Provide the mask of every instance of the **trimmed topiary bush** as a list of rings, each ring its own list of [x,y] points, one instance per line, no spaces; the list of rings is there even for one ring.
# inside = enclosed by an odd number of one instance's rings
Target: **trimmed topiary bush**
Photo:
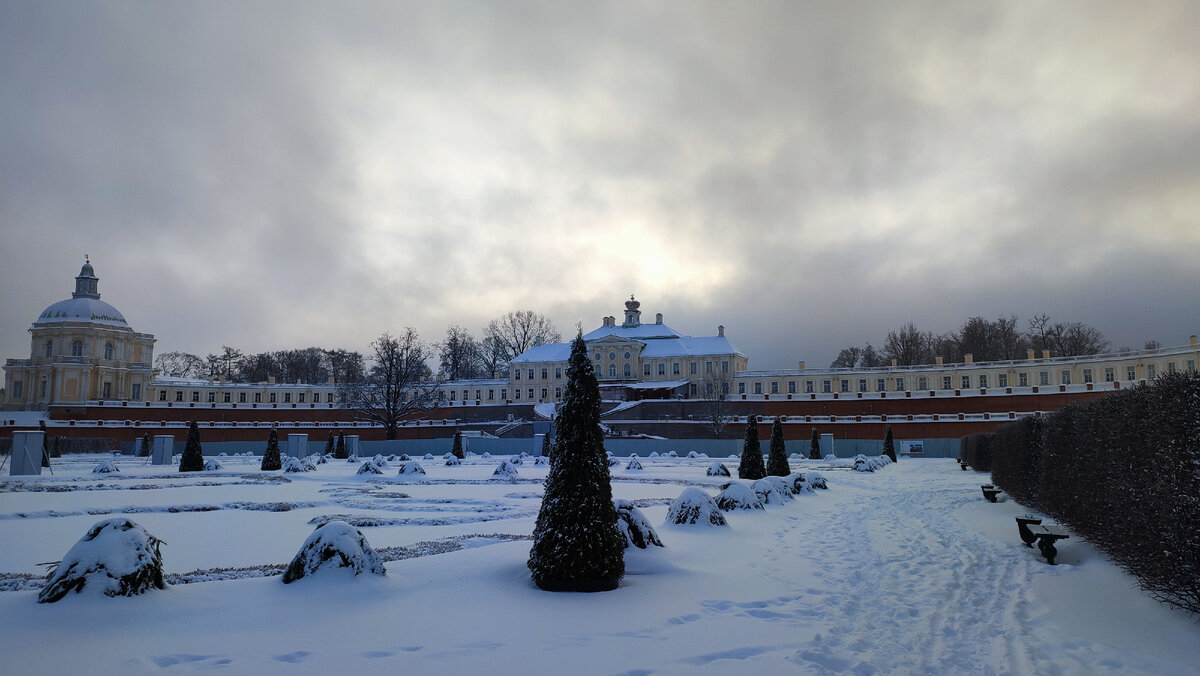
[[[99,474],[116,473],[120,471],[113,461],[106,459],[97,464],[92,471],[93,474]]]
[[[408,476],[413,477],[424,476],[426,473],[418,461],[401,461],[398,466],[398,476]],[[381,470],[384,466],[372,463]]]
[[[753,482],[750,487],[764,505],[777,505],[782,504],[792,499],[790,495],[785,496],[775,483],[764,478]]]
[[[516,467],[511,460],[504,460],[496,467],[492,474],[493,478],[506,479],[515,479],[519,477],[519,474]]]
[[[185,449],[182,456],[179,468],[179,472],[202,471],[204,466],[204,462],[197,423],[193,420],[190,425],[186,438]]]
[[[719,461],[715,461],[710,465],[706,471],[706,476],[720,476],[727,477],[731,476],[730,472],[726,466]]]
[[[204,471],[217,471],[223,469],[223,467],[217,459],[213,458],[210,458],[205,461]]]
[[[781,418],[777,416],[773,424],[766,469],[766,475],[782,477],[787,476],[790,472],[790,467],[788,462]]]
[[[738,477],[742,479],[755,480],[762,478],[766,474],[758,434],[756,417],[752,415],[748,419],[745,433],[742,453],[738,470]]]
[[[894,444],[892,428],[889,424],[886,428],[882,454],[888,457],[893,463],[897,460],[894,448]]]
[[[348,459],[348,453],[346,448],[344,432],[340,430],[338,432],[337,439],[334,451],[334,459]]]
[[[465,457],[463,449],[462,436],[461,430],[456,430],[452,442],[452,447],[450,452],[455,457],[460,460],[464,459]]]
[[[820,446],[820,438],[818,430],[814,427],[811,432],[810,443],[809,459],[814,460],[820,460],[822,457]]]
[[[260,469],[263,471],[273,471],[282,469],[282,464],[278,440],[278,434],[276,428],[272,427],[269,434],[267,446],[261,461]]]
[[[117,517],[96,523],[67,553],[50,574],[48,581],[38,595],[38,603],[54,603],[70,593],[91,590],[106,596],[135,596],[151,589],[165,589],[160,548],[161,541],[127,518]]]
[[[713,499],[706,492],[696,487],[687,487],[669,506],[667,518],[668,523],[678,525],[729,526],[722,512]]]
[[[634,547],[645,549],[650,545],[664,547],[662,542],[650,523],[645,517],[640,510],[627,500],[614,498],[613,502],[618,518],[617,527],[625,543],[625,548]]]
[[[330,521],[316,529],[306,540],[285,571],[282,579],[285,584],[325,571],[338,570],[349,570],[355,577],[362,574],[387,575],[382,560],[368,542],[361,532],[343,521]]]
[[[637,471],[644,470],[640,462],[636,456],[631,457],[625,469],[633,471]]]
[[[764,510],[765,508],[761,500],[747,484],[739,481],[727,483],[713,501],[721,511],[747,510]]]

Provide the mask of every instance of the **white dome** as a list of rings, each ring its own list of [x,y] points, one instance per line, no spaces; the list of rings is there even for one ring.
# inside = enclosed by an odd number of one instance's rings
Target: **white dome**
[[[79,297],[59,301],[46,308],[33,323],[36,326],[68,322],[87,322],[113,326],[128,327],[126,320],[120,312],[110,304],[95,298]]]

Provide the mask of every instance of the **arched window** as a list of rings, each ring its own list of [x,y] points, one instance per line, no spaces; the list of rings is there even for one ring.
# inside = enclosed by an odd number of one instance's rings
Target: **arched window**
[[[112,343],[106,343],[105,346],[104,357],[107,361],[113,359],[114,347]]]
[[[45,357],[53,357],[53,341],[48,339],[45,343]]]
[[[632,377],[632,370],[631,364],[625,362],[624,367],[624,377]]]
[[[615,364],[610,364],[608,368],[608,375],[611,377],[616,377],[617,373]]]
[[[83,356],[83,344],[81,340],[76,340],[72,342],[71,355],[78,357]]]

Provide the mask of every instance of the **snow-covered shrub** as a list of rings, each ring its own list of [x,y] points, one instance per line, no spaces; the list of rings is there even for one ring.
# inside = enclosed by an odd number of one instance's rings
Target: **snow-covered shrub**
[[[434,456],[430,453],[428,453],[423,456],[423,459],[428,460],[433,460]]]
[[[456,455],[450,452],[446,452],[442,457],[443,460],[447,460],[447,461],[453,458],[457,459]]]
[[[316,529],[305,541],[283,575],[283,582],[287,584],[322,571],[341,569],[350,569],[355,576],[366,573],[382,576],[386,574],[382,561],[361,532],[343,521],[330,521]]]
[[[313,465],[326,464],[328,461],[328,456],[320,453],[314,453],[309,456],[308,459]]]
[[[480,456],[481,458],[482,459],[491,459],[491,456],[489,452],[485,452]]]
[[[448,454],[444,461],[446,466],[460,466],[462,461],[458,458],[452,454]]]
[[[370,462],[363,462],[356,473],[358,475],[369,474],[382,475],[382,469]]]
[[[650,458],[656,458],[660,457],[660,456],[658,452],[652,452],[647,456]]]
[[[381,454],[377,454],[370,460],[371,464],[375,465],[380,468],[385,468],[388,466],[386,458]],[[406,461],[408,460],[407,456],[401,456],[401,461]]]
[[[294,473],[314,471],[317,468],[306,459],[302,460],[289,456],[282,459],[282,468],[285,473],[290,472]]]
[[[361,459],[359,456],[355,455],[356,456],[348,456],[347,458],[347,462],[353,464],[353,463],[357,463],[361,461]]]
[[[402,461],[402,462],[411,460],[411,458],[406,454],[402,454],[397,458],[394,456],[391,457],[392,460],[397,460]]]
[[[822,458],[826,461],[836,462],[839,458],[834,454],[828,454]]]
[[[679,457],[677,452],[672,450],[667,453],[667,457],[675,458]]]
[[[723,511],[744,510],[761,510],[765,509],[762,501],[748,485],[739,481],[734,481],[724,486],[722,491],[714,500],[719,509]]]
[[[119,472],[120,470],[112,460],[105,459],[101,461],[93,468],[92,473],[95,474],[103,474]]]
[[[708,468],[706,472],[706,476],[720,476],[727,477],[731,476],[730,472],[726,466],[718,461],[714,461]]]
[[[508,459],[500,463],[495,469],[492,476],[496,478],[507,479],[515,479],[519,476],[516,468]]]
[[[509,458],[508,462],[513,465],[519,465],[523,463],[521,455],[515,455]]]
[[[614,457],[609,457],[606,464],[610,467],[615,467],[620,465],[620,460]]]
[[[816,489],[828,489],[826,478],[821,474],[817,472],[806,472],[805,475],[806,482]]]
[[[794,473],[785,478],[788,483],[793,494],[798,494],[808,492],[813,492],[814,488],[809,482],[805,473]]]
[[[783,502],[789,502],[794,500],[793,491],[789,482],[784,477],[776,476],[768,476],[761,480],[766,481],[774,485],[776,489],[783,498]]]
[[[751,484],[751,488],[764,505],[778,505],[788,501],[792,496],[785,497],[774,483],[765,479],[754,480]]]
[[[727,459],[732,460],[737,460],[741,457],[740,456],[736,454],[730,454],[727,458]]]
[[[549,465],[549,458],[545,456],[539,456],[534,458],[534,465]]]
[[[408,460],[410,461],[401,461],[398,466],[398,476],[426,475],[425,471],[418,461]]]
[[[639,509],[626,499],[614,498],[613,503],[618,516],[617,526],[625,542],[626,549],[632,546],[645,550],[649,544],[662,548],[663,544],[652,526]]]
[[[687,457],[693,459],[700,458],[699,453],[693,450],[688,453]]]
[[[217,457],[227,457],[227,453],[225,452],[220,452]]]
[[[397,456],[394,454],[389,454],[386,459],[390,462],[393,462],[397,460]],[[404,460],[405,460],[409,459],[405,456],[403,456],[399,459]]]
[[[789,457],[790,460],[801,460],[804,458],[798,453],[792,453]]]
[[[667,518],[668,523],[680,525],[690,525],[727,526],[727,522],[723,514],[714,501],[707,493],[697,487],[687,487],[669,506]]]
[[[79,592],[89,589],[111,596],[135,596],[151,589],[165,589],[160,548],[161,541],[127,518],[119,517],[97,522],[67,553],[51,573],[47,582],[38,595],[38,603],[54,603],[72,591]]]
[[[636,456],[630,458],[628,463],[625,468],[627,470],[635,470],[633,471],[644,470],[640,462]]]
[[[223,465],[214,458],[210,458],[206,460],[203,471],[217,471],[223,469]]]
[[[525,452],[522,452],[519,454],[521,458],[526,458],[530,457],[529,453]]]

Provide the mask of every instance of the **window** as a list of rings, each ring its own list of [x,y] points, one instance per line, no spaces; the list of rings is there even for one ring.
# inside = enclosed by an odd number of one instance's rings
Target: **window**
[[[231,393],[227,392],[223,393],[223,403],[231,403]]]
[[[886,378],[878,378],[876,385],[876,391],[883,392],[887,390],[886,383]]]
[[[1176,363],[1172,361],[1173,362],[1168,362],[1167,366],[1168,370],[1168,373],[1174,374],[1176,371]]]
[[[754,394],[758,395],[762,395],[762,382],[754,382]]]
[[[112,397],[112,382],[104,382],[102,386],[102,396],[104,399],[108,399]]]
[[[520,370],[519,368],[514,370],[514,380],[521,380],[521,368]]]
[[[660,362],[657,366],[657,372],[659,376],[665,376],[665,363]]]
[[[616,357],[616,353],[617,352],[613,351],[609,353],[609,357],[610,361],[615,361]]]
[[[923,376],[918,379],[918,390],[928,390],[928,378]]]
[[[1187,360],[1187,370],[1194,373],[1196,370],[1195,360]]]
[[[13,381],[13,399],[20,399],[23,395],[23,381]]]
[[[632,377],[632,365],[626,362],[623,366],[623,375],[627,378]]]
[[[713,373],[713,362],[710,360],[705,362],[705,374],[709,374]]]
[[[624,359],[628,360],[631,356],[631,354],[629,351],[625,351],[623,355]]]
[[[334,392],[330,392],[326,394],[326,402],[332,404],[334,401]],[[345,394],[343,394],[342,399],[344,402],[345,398]],[[242,400],[244,403],[244,394]]]
[[[541,370],[541,379],[545,380],[548,379],[548,369],[544,367]]]
[[[672,364],[672,371],[673,375],[680,375],[680,362],[677,361]]]
[[[779,390],[778,385],[779,385],[778,381],[772,381],[770,384],[770,388],[771,394],[778,394]]]
[[[40,384],[40,395],[43,399],[46,397],[47,383],[47,379],[43,378]]]
[[[1083,371],[1083,383],[1093,383],[1093,370],[1090,368],[1084,368]]]
[[[981,374],[978,378],[980,388],[988,388],[988,376],[985,374]]]
[[[814,393],[814,381],[808,379],[805,383],[805,393]]]
[[[966,389],[970,388],[970,377],[964,374],[961,378],[961,388]]]
[[[609,377],[616,377],[617,373],[615,364],[610,364],[608,368],[608,373]]]
[[[1063,369],[1060,374],[1061,378],[1060,383],[1064,385],[1071,384],[1071,374],[1070,370]]]
[[[45,342],[45,357],[51,357],[53,354],[53,340],[49,340]]]
[[[1026,372],[1018,373],[1019,383],[1019,387],[1028,387],[1028,375]]]
[[[276,403],[277,401],[277,393],[273,392],[272,392],[270,393],[269,394],[269,403]]]
[[[291,403],[292,399],[292,393],[288,392],[284,393],[284,402],[287,403]]]
[[[943,376],[942,381],[942,389],[947,390],[952,389],[952,380],[951,376]]]
[[[788,393],[793,394],[797,393],[797,386],[796,381],[788,381]]]
[[[728,396],[729,394],[730,386],[728,382],[722,382],[721,391],[722,396]]]
[[[555,379],[561,379],[562,377],[562,368],[561,366],[559,367],[555,367]]]
[[[600,361],[601,359],[601,354],[600,352],[596,352],[594,358],[596,361]]]
[[[529,381],[534,379],[534,369],[530,368],[527,373]]]
[[[306,393],[299,393],[298,396],[298,403],[305,403],[306,397]]]
[[[746,393],[746,383],[744,382],[739,382],[738,385],[738,394],[743,395]]]
[[[868,392],[868,381],[865,379],[859,379],[858,384],[858,392]]]
[[[477,389],[476,389],[474,394],[474,398],[477,400],[481,400],[481,390]]]
[[[260,392],[255,392],[254,395],[254,403],[261,403],[262,399],[262,393]]]
[[[238,399],[238,403],[246,403],[247,399],[246,394],[245,392],[239,392]],[[332,399],[329,400],[332,401]],[[332,396],[331,394],[330,397]]]
[[[490,389],[486,392],[488,392],[488,397],[487,395],[488,400],[493,400],[494,398],[494,389]]]
[[[183,391],[176,391],[175,394],[175,401],[178,402],[182,402],[183,400]]]
[[[514,388],[514,400],[519,401],[521,400],[521,389],[519,388]]]
[[[528,392],[528,399],[533,401],[534,397],[534,389],[529,387]]]
[[[823,387],[822,391],[825,393],[829,393],[832,391],[831,386],[831,380],[823,380]]]
[[[207,402],[210,403],[215,403],[215,397],[216,393],[211,391],[207,393]]]
[[[1148,379],[1152,379],[1156,377],[1157,373],[1157,368],[1156,364],[1147,364],[1146,369],[1146,374]]]
[[[1136,380],[1136,366],[1128,366],[1126,370],[1127,372],[1127,380]]]
[[[1044,386],[1049,385],[1049,371],[1039,371],[1039,385]]]
[[[555,393],[554,395],[556,400],[561,399],[561,387],[556,387],[555,389]]]
[[[72,344],[71,352],[72,356],[78,357],[83,355],[83,343],[79,340],[74,340]]]
[[[548,397],[548,389],[546,388],[541,388],[541,399],[544,400]]]
[[[104,359],[109,360],[113,360],[114,347],[112,343],[106,343],[104,351]]]
[[[651,366],[648,362],[643,365],[643,377],[647,377],[651,376]]]
[[[191,401],[194,402],[199,402],[200,400],[200,395],[199,391],[192,391],[191,396]]]
[[[707,397],[714,397],[714,388],[712,382],[705,382],[705,393]]]
[[[158,400],[161,401],[166,401],[167,399],[167,391],[165,390],[160,390],[159,392],[159,396]]]
[[[508,399],[507,394],[507,390],[506,388],[502,388],[500,392],[501,392],[500,397],[503,401]]]
[[[339,402],[343,404],[347,402],[347,393],[343,392],[342,392],[340,393],[339,394]]]
[[[840,379],[840,391],[844,393],[850,391],[850,381],[846,379]]]
[[[1105,382],[1113,382],[1115,379],[1115,373],[1113,367],[1105,367]]]
[[[697,370],[698,364],[697,362],[689,362],[689,374],[693,375],[697,374]]]
[[[898,376],[895,380],[895,391],[904,391],[904,378]]]
[[[136,400],[141,400],[141,383],[134,383],[131,387],[131,399]]]
[[[449,395],[449,400],[453,400],[457,399],[457,391],[455,390],[450,390]]]
[[[723,374],[729,373],[729,364],[728,360],[722,360],[721,365],[721,370]]]
[[[1003,374],[998,374],[998,386],[1008,388],[1008,374],[1001,373]]]
[[[697,384],[695,383],[691,383],[689,389],[690,395],[694,397],[697,393]]]

